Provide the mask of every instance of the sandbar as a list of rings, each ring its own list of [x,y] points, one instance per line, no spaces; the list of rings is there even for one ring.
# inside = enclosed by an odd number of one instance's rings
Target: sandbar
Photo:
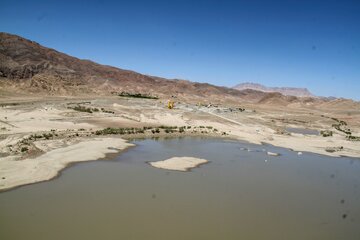
[[[174,157],[169,159],[160,161],[153,162],[149,162],[150,165],[157,168],[169,170],[182,171],[188,171],[193,168],[197,167],[201,165],[209,162],[208,160],[204,159],[197,158],[191,157]]]
[[[95,160],[105,158],[108,153],[116,153],[129,147],[134,145],[121,138],[92,138],[72,145],[52,150],[38,157],[15,161],[10,157],[0,158],[0,191],[3,190],[12,188],[23,185],[49,180],[57,176],[61,170],[71,163]]]

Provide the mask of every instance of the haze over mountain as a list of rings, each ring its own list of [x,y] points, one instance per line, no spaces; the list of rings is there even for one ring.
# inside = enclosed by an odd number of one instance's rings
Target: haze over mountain
[[[314,95],[306,88],[285,87],[268,87],[257,83],[253,83],[248,82],[244,83],[240,83],[233,87],[234,89],[241,90],[251,89],[253,90],[265,92],[277,92],[287,96],[306,97],[314,97]]]

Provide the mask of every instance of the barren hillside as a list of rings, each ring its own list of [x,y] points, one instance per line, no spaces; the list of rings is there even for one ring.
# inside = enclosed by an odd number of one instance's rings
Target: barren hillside
[[[167,96],[176,95],[177,97],[208,98],[215,96],[224,99],[230,99],[240,98],[252,99],[246,95],[254,93],[254,91],[239,91],[234,89],[216,86],[203,83],[198,83],[182,80],[172,80],[156,77],[144,75],[136,72],[99,64],[88,60],[82,60],[42,46],[37,43],[18,36],[5,33],[0,33],[0,74],[2,90],[6,89],[10,91],[23,91],[41,93],[48,95],[100,94],[107,95],[113,92],[119,92],[123,91],[149,94],[160,96]]]
[[[18,36],[6,33],[0,33],[0,96],[10,96],[15,93],[49,96],[81,96],[108,95],[121,92],[138,93],[165,98],[172,97],[189,101],[206,103],[215,102],[242,103],[256,103],[264,105],[281,106],[313,107],[318,106],[329,108],[335,108],[347,110],[347,108],[358,109],[359,103],[352,100],[289,96],[285,93],[277,93],[265,91],[261,88],[251,88],[244,86],[240,89],[221,87],[205,83],[198,83],[185,80],[169,79],[141,74],[136,72],[99,64],[88,60],[82,60],[43,46],[37,43]],[[312,95],[305,88],[301,95]]]

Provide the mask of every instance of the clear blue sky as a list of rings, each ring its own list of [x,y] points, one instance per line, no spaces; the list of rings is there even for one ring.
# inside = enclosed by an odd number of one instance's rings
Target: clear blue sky
[[[137,71],[142,73],[170,78],[177,78],[226,86],[231,86],[243,82],[255,82],[270,86],[308,87],[315,95],[345,97],[360,100],[360,1],[331,1],[308,1],[304,0],[294,1],[169,1],[59,1],[30,1],[0,0],[0,31],[16,34],[35,41],[41,44],[80,58],[93,60],[100,63]]]

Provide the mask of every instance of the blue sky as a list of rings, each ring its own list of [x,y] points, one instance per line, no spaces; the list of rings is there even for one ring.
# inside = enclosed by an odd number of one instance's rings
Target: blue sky
[[[35,1],[0,0],[0,31],[16,34],[73,56],[151,75],[209,83],[229,87],[242,82],[255,82],[270,86],[308,87],[316,95],[344,97],[360,100],[360,1],[255,1],[154,1]]]

